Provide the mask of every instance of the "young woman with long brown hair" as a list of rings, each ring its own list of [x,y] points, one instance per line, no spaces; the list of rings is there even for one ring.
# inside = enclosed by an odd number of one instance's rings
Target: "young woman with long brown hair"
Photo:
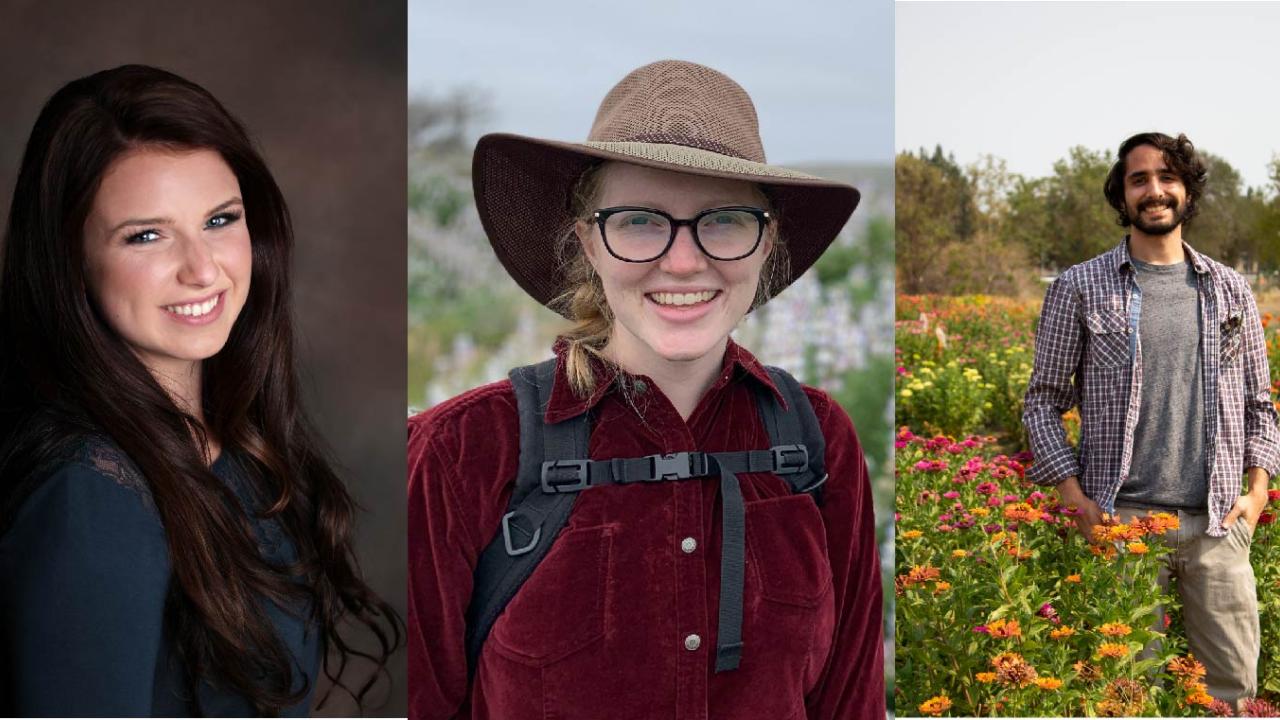
[[[240,123],[206,90],[166,71],[128,65],[75,80],[58,91],[40,112],[23,157],[4,239],[0,290],[0,715],[306,715],[321,671],[342,687],[347,659],[360,654],[382,667],[402,638],[398,617],[362,580],[352,550],[353,502],[328,461],[298,401],[289,284],[292,229],[282,194]],[[339,625],[365,626],[379,642],[373,654],[354,647],[339,632]],[[362,699],[373,680],[348,689]]]

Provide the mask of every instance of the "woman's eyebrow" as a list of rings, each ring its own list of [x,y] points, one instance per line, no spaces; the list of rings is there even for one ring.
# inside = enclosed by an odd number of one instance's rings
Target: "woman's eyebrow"
[[[227,208],[242,203],[241,197],[235,196],[210,209],[212,210],[207,211],[206,215],[211,215],[219,212]]]
[[[111,235],[126,227],[134,226],[157,225],[171,225],[176,223],[173,219],[165,217],[156,217],[152,218],[132,218],[124,221],[115,226],[109,231]],[[205,213],[207,215],[212,215],[234,205],[242,204],[241,197],[235,196],[219,204]]]
[[[156,225],[171,225],[175,223],[171,218],[159,217],[154,218],[140,218],[128,219],[115,226],[110,230],[109,234],[113,234],[126,227],[133,226]]]

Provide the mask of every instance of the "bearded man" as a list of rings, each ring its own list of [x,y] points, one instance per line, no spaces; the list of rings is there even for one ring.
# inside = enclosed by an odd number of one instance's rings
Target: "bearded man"
[[[1023,419],[1035,459],[1028,475],[1037,483],[1057,487],[1062,503],[1078,507],[1077,525],[1086,536],[1110,514],[1123,521],[1155,510],[1178,515],[1181,527],[1165,534],[1171,549],[1161,573],[1162,584],[1176,576],[1190,649],[1206,668],[1205,681],[1211,696],[1233,704],[1256,695],[1259,624],[1255,579],[1248,557],[1252,534],[1267,500],[1268,480],[1280,470],[1280,441],[1261,321],[1247,282],[1236,271],[1193,250],[1182,238],[1183,227],[1194,218],[1206,183],[1205,167],[1186,135],[1138,134],[1122,142],[1103,192],[1129,234],[1114,249],[1061,273],[1046,293],[1036,337],[1033,373],[1026,393]],[[1068,444],[1060,415],[1078,405],[1082,427],[1079,452]]]

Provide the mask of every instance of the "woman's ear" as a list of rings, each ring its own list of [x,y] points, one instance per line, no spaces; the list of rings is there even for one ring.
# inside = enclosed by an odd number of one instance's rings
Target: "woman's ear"
[[[574,231],[582,247],[585,256],[594,269],[598,272],[598,253],[596,245],[593,235],[594,226],[589,222],[582,219],[575,221]]]

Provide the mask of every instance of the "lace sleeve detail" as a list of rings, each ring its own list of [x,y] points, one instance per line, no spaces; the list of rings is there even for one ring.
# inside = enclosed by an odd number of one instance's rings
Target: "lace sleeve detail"
[[[127,488],[131,489],[138,493],[149,507],[154,507],[150,490],[142,473],[135,463],[113,441],[101,436],[92,436],[82,444],[75,455],[74,460]]]

